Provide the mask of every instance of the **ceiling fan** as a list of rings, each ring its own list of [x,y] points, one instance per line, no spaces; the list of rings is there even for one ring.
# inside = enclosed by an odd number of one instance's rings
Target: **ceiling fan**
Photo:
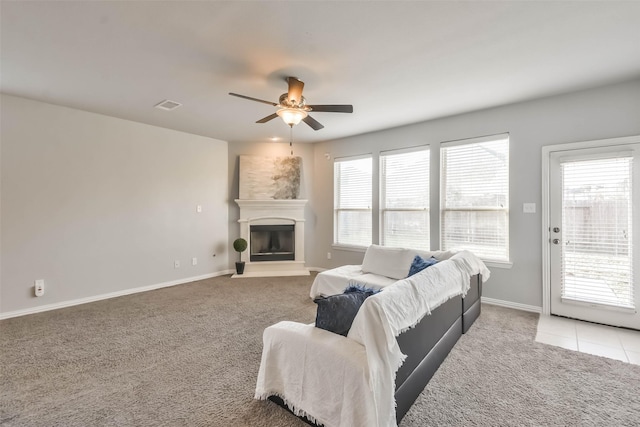
[[[228,93],[230,95],[250,100],[268,104],[279,108],[276,112],[255,122],[258,123],[265,123],[277,117],[281,117],[285,123],[292,127],[297,124],[303,121],[316,131],[322,129],[324,126],[308,114],[312,111],[319,112],[330,112],[353,113],[353,105],[307,105],[306,100],[302,95],[304,82],[294,77],[287,77],[286,80],[288,84],[288,92],[281,95],[278,103],[272,102],[251,97],[234,93]]]

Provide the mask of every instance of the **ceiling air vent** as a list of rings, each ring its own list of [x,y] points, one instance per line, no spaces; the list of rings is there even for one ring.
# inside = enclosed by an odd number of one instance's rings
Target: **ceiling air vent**
[[[170,111],[175,109],[181,106],[183,104],[173,101],[169,100],[165,100],[155,105],[155,108],[161,109],[163,110]]]

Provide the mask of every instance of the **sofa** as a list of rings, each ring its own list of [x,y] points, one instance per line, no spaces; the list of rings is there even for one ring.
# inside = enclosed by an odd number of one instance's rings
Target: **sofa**
[[[441,261],[449,258],[456,252],[452,251],[427,251],[403,248],[396,248],[370,244],[365,253],[362,265],[345,265],[318,273],[310,289],[310,297],[314,299],[321,296],[328,296],[342,293],[350,283],[358,283],[374,289],[381,289],[407,277],[416,255],[424,259],[434,259]]]
[[[327,270],[324,278],[314,282],[313,296],[329,294],[342,285],[356,282],[365,289],[383,289],[365,298],[345,336],[308,324],[284,321],[266,328],[263,334],[263,351],[255,392],[255,399],[270,399],[312,424],[329,427],[340,426],[396,426],[404,416],[461,335],[467,331],[480,314],[480,299],[483,283],[489,276],[489,270],[477,257],[468,251],[431,253],[399,248],[387,248],[372,246],[366,251],[362,266],[336,271]],[[408,277],[417,255],[423,262],[428,255],[429,266]]]

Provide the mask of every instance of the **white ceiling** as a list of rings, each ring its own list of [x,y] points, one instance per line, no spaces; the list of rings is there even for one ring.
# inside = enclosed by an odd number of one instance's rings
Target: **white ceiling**
[[[272,106],[229,96],[228,91],[276,102],[287,87],[284,77],[294,75],[305,82],[304,94],[310,104],[354,104],[354,114],[316,113],[311,115],[327,127],[315,132],[303,123],[294,128],[295,142],[312,142],[331,139],[640,77],[640,1],[473,1],[163,1],[2,1],[1,6],[1,92],[229,141],[268,141],[273,135],[288,141],[289,129],[279,118],[263,125],[254,122],[276,111]],[[166,98],[184,104],[170,113],[152,107]]]

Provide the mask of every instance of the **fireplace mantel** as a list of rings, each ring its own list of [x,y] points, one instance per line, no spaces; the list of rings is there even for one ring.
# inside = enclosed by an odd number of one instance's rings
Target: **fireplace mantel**
[[[241,260],[245,262],[244,275],[235,275],[231,277],[254,277],[310,275],[309,270],[305,267],[304,248],[304,228],[305,224],[304,211],[307,200],[301,199],[285,199],[251,200],[236,199],[235,201],[240,208],[240,237],[244,238],[251,248],[250,233],[250,225],[270,225],[291,224],[295,225],[295,259],[291,261],[269,261],[251,262],[248,251],[241,253]]]

